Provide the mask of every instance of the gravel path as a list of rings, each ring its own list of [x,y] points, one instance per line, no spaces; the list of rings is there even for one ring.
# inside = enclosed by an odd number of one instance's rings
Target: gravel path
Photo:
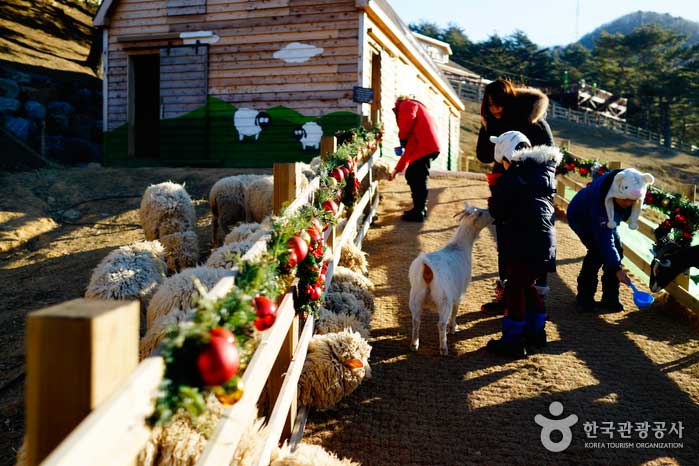
[[[489,190],[483,181],[450,176],[431,179],[430,216],[425,224],[402,223],[399,214],[409,206],[409,191],[403,179],[382,186],[383,199],[377,225],[371,229],[363,246],[369,255],[370,277],[376,284],[377,309],[372,324],[372,377],[335,410],[311,413],[304,439],[366,465],[561,465],[634,465],[697,464],[699,456],[699,344],[695,330],[659,305],[642,313],[634,308],[629,291],[622,294],[626,312],[601,315],[581,315],[574,310],[575,282],[585,250],[564,221],[558,222],[558,273],[550,276],[548,347],[540,353],[515,362],[494,357],[483,350],[486,342],[500,333],[500,319],[481,315],[479,306],[492,297],[496,272],[496,255],[492,229],[484,230],[473,249],[473,281],[459,309],[457,334],[449,337],[450,357],[439,357],[435,312],[424,312],[419,353],[409,352],[410,325],[408,267],[418,252],[439,249],[455,231],[454,213],[462,208],[463,199],[484,208]],[[560,401],[565,408],[562,418],[574,413],[580,420],[572,427],[573,441],[569,448],[559,454],[546,451],[540,440],[541,428],[533,422],[538,413],[553,419],[547,408],[552,401]],[[667,422],[664,439],[656,439],[652,430],[644,441],[635,425],[644,422]],[[600,430],[606,422],[614,422],[613,439],[598,429],[597,439],[588,438],[582,425],[595,422]],[[585,442],[633,442],[633,448],[593,448]],[[683,447],[636,448],[636,442],[681,442]],[[619,438],[618,423],[632,422],[630,439]],[[683,422],[682,438],[668,431],[671,423]]]

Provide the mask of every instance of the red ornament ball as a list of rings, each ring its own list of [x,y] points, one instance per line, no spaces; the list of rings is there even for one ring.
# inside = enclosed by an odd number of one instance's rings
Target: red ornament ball
[[[272,300],[267,297],[263,296],[259,296],[254,298],[254,303],[256,310],[256,317],[264,317],[268,315],[276,315],[277,309],[276,305]]]
[[[333,178],[339,182],[341,182],[344,180],[345,176],[344,172],[338,168],[336,168],[332,170],[330,174]]]
[[[294,267],[298,264],[298,258],[296,254],[293,250],[289,249],[288,252],[288,259],[287,264],[288,266],[293,268]]]
[[[234,344],[236,340],[234,334],[227,329],[223,327],[216,327],[210,331],[211,337],[218,337],[223,338],[230,343]]]
[[[294,236],[288,241],[288,245],[291,251],[295,253],[298,262],[303,261],[306,257],[308,253],[308,244],[299,236]]]
[[[323,202],[322,206],[324,210],[331,212],[335,215],[337,214],[338,208],[337,203],[334,201],[329,199],[324,202]]]
[[[269,314],[265,316],[256,318],[253,323],[256,329],[261,332],[266,330],[272,327],[276,319],[276,315]]]
[[[585,167],[581,167],[579,170],[580,175],[583,176],[587,176],[589,172],[587,168]]]
[[[197,366],[202,379],[207,386],[216,386],[221,385],[227,382],[238,372],[240,365],[240,361],[238,352],[234,342],[230,342],[230,337],[216,335],[223,334],[228,331],[224,329],[222,331],[214,329],[209,343],[204,346],[197,359]]]

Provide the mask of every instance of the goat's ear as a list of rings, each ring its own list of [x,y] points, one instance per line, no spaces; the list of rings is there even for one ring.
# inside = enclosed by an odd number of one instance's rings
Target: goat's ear
[[[343,363],[347,368],[352,369],[356,369],[363,368],[363,364],[361,360],[355,359],[354,358],[348,360]]]
[[[644,181],[648,184],[651,185],[653,184],[655,180],[654,176],[649,173],[644,173],[643,176]]]

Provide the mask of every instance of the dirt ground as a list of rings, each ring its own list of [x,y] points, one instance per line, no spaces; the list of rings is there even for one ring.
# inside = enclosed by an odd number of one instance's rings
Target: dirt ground
[[[116,247],[144,239],[137,213],[141,195],[149,184],[170,180],[184,184],[196,204],[201,252],[209,254],[210,216],[206,199],[210,188],[219,178],[244,171],[233,169],[148,168],[138,169],[115,169],[94,167],[82,169],[48,170],[0,175],[0,299],[3,304],[0,317],[0,466],[14,464],[14,451],[21,442],[23,433],[24,343],[25,316],[28,312],[82,296],[92,271],[99,261]]]
[[[473,280],[459,310],[457,334],[449,337],[450,357],[439,357],[435,312],[424,312],[419,352],[409,352],[410,325],[408,267],[418,252],[439,249],[455,231],[454,215],[462,206],[463,199],[483,208],[489,191],[483,181],[450,177],[431,180],[430,214],[426,224],[405,224],[398,216],[409,205],[409,192],[403,180],[384,185],[378,224],[370,230],[363,246],[369,255],[370,277],[374,282],[377,308],[372,324],[372,376],[335,410],[312,412],[306,428],[305,441],[322,445],[340,456],[348,457],[365,465],[560,465],[696,465],[699,443],[699,343],[696,330],[661,304],[641,312],[634,308],[629,291],[623,291],[624,312],[601,315],[578,314],[574,309],[575,281],[585,251],[565,222],[558,222],[558,272],[550,276],[551,293],[547,300],[550,317],[547,327],[550,343],[546,350],[520,361],[509,361],[487,354],[482,347],[500,333],[500,319],[479,313],[480,304],[492,298],[496,273],[496,255],[492,229],[483,230],[473,251]],[[636,423],[649,422],[684,423],[683,437],[667,434],[662,441],[683,443],[682,448],[586,448],[585,442],[643,441],[634,430],[630,440],[621,439],[615,429],[613,440],[597,431],[597,439],[586,438],[584,423]],[[565,408],[562,418],[574,413],[579,419],[572,429],[574,441],[566,451],[553,454],[544,449],[540,440],[541,428],[533,422],[537,413],[552,418],[547,409],[552,401],[560,401]]]

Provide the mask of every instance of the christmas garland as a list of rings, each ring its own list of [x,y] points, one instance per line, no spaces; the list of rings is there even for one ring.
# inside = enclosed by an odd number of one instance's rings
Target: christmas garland
[[[362,152],[372,153],[379,141],[374,133],[356,130],[340,149],[321,164],[319,189],[315,193],[314,202],[288,216],[274,218],[265,254],[254,261],[245,261],[240,257],[236,257],[238,273],[235,278],[235,287],[223,298],[214,299],[206,297],[206,290],[198,283],[200,297],[196,303],[192,319],[173,326],[164,336],[160,349],[166,367],[153,413],[149,419],[150,425],[163,425],[179,410],[184,410],[194,419],[206,411],[205,394],[212,393],[225,405],[235,404],[243,395],[242,374],[254,353],[259,338],[255,335],[272,327],[276,319],[278,296],[286,289],[296,276],[299,280],[297,311],[317,315],[322,300],[327,265],[323,231],[336,222],[339,201],[347,199],[353,207],[358,191],[354,169]]]
[[[686,247],[691,245],[694,235],[699,229],[699,207],[680,194],[667,192],[655,186],[649,185],[643,204],[653,208],[668,217],[655,230],[656,241],[654,247],[655,252],[665,245],[673,243],[681,247]],[[576,173],[582,177],[592,176],[593,179],[606,173],[611,170],[607,166],[595,160],[582,160],[575,158],[568,153],[564,151],[562,162],[557,168],[556,173],[563,175],[570,173]]]

